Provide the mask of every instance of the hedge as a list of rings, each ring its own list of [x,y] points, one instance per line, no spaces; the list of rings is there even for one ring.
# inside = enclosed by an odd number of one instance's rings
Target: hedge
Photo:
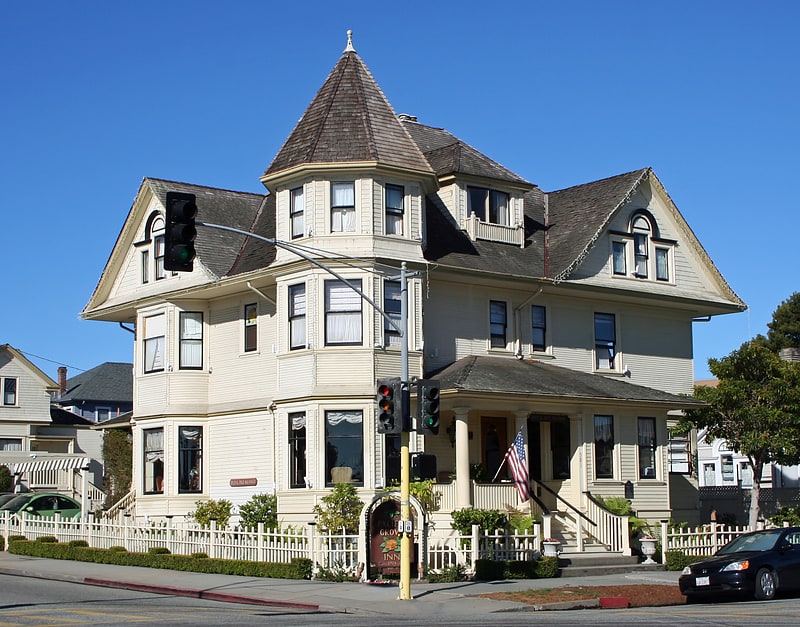
[[[669,571],[681,571],[689,564],[707,559],[711,557],[710,555],[700,556],[684,554],[682,550],[674,550],[672,551],[667,551],[666,556],[665,568]]]
[[[533,561],[497,561],[482,559],[477,560],[475,566],[475,580],[526,579],[554,578],[559,576],[558,558],[549,556]]]
[[[286,579],[310,579],[312,572],[312,562],[306,558],[295,558],[289,564],[238,560],[212,559],[207,557],[178,555],[154,552],[142,553],[128,552],[117,547],[110,549],[103,549],[81,546],[77,543],[66,543],[52,542],[49,537],[33,541],[16,538],[9,538],[9,552],[28,556],[127,566],[135,566],[192,572]]]

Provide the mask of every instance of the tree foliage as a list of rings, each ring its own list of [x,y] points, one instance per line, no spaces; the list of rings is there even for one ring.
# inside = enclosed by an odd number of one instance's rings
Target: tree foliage
[[[13,486],[13,476],[10,471],[8,467],[4,465],[0,465],[0,492],[9,492]]]
[[[758,501],[761,475],[765,465],[773,462],[785,465],[800,464],[800,364],[784,361],[757,339],[746,343],[723,359],[709,359],[709,370],[719,380],[716,387],[699,386],[695,388],[695,397],[708,403],[705,407],[688,410],[684,420],[698,429],[705,429],[707,440],[724,439],[731,449],[747,456],[752,467],[754,486],[751,494],[750,523],[754,525],[758,517]]]
[[[340,482],[336,484],[328,494],[321,499],[323,504],[314,505],[314,512],[321,529],[335,533],[339,532],[344,528],[346,533],[354,533],[358,531],[359,525],[359,517],[364,504],[359,498],[354,484]]]
[[[757,340],[775,353],[784,348],[800,348],[800,292],[796,292],[780,304],[773,313],[771,322],[767,325],[769,330],[766,338],[759,336]]]
[[[239,511],[241,522],[244,527],[251,528],[257,527],[259,523],[263,523],[266,528],[273,529],[278,527],[277,512],[278,499],[275,494],[254,494],[250,500],[240,506]]]
[[[232,513],[233,505],[229,500],[225,499],[216,500],[211,499],[203,501],[197,501],[195,504],[196,508],[194,512],[190,512],[186,515],[191,519],[198,523],[201,527],[206,528],[210,527],[211,521],[215,520],[218,528],[223,528],[227,526]]]

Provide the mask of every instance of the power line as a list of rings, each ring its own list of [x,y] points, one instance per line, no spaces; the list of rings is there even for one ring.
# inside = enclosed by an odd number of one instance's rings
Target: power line
[[[29,358],[33,358],[66,367],[73,370],[77,370],[81,372],[86,372],[86,369],[79,368],[68,364],[43,357],[24,351],[17,349],[19,352]]]

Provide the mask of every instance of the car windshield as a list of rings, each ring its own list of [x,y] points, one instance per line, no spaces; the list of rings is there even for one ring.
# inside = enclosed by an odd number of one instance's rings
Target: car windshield
[[[31,499],[31,495],[20,495],[13,498],[3,505],[0,510],[5,511],[17,512]]]
[[[765,551],[773,549],[781,532],[780,528],[775,530],[744,535],[740,536],[729,543],[718,551],[716,555],[722,555],[746,551]]]

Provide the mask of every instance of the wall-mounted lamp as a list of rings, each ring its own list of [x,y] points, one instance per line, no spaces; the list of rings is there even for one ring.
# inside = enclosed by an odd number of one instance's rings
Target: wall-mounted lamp
[[[451,446],[453,448],[456,440],[456,422],[454,417],[446,430]]]

